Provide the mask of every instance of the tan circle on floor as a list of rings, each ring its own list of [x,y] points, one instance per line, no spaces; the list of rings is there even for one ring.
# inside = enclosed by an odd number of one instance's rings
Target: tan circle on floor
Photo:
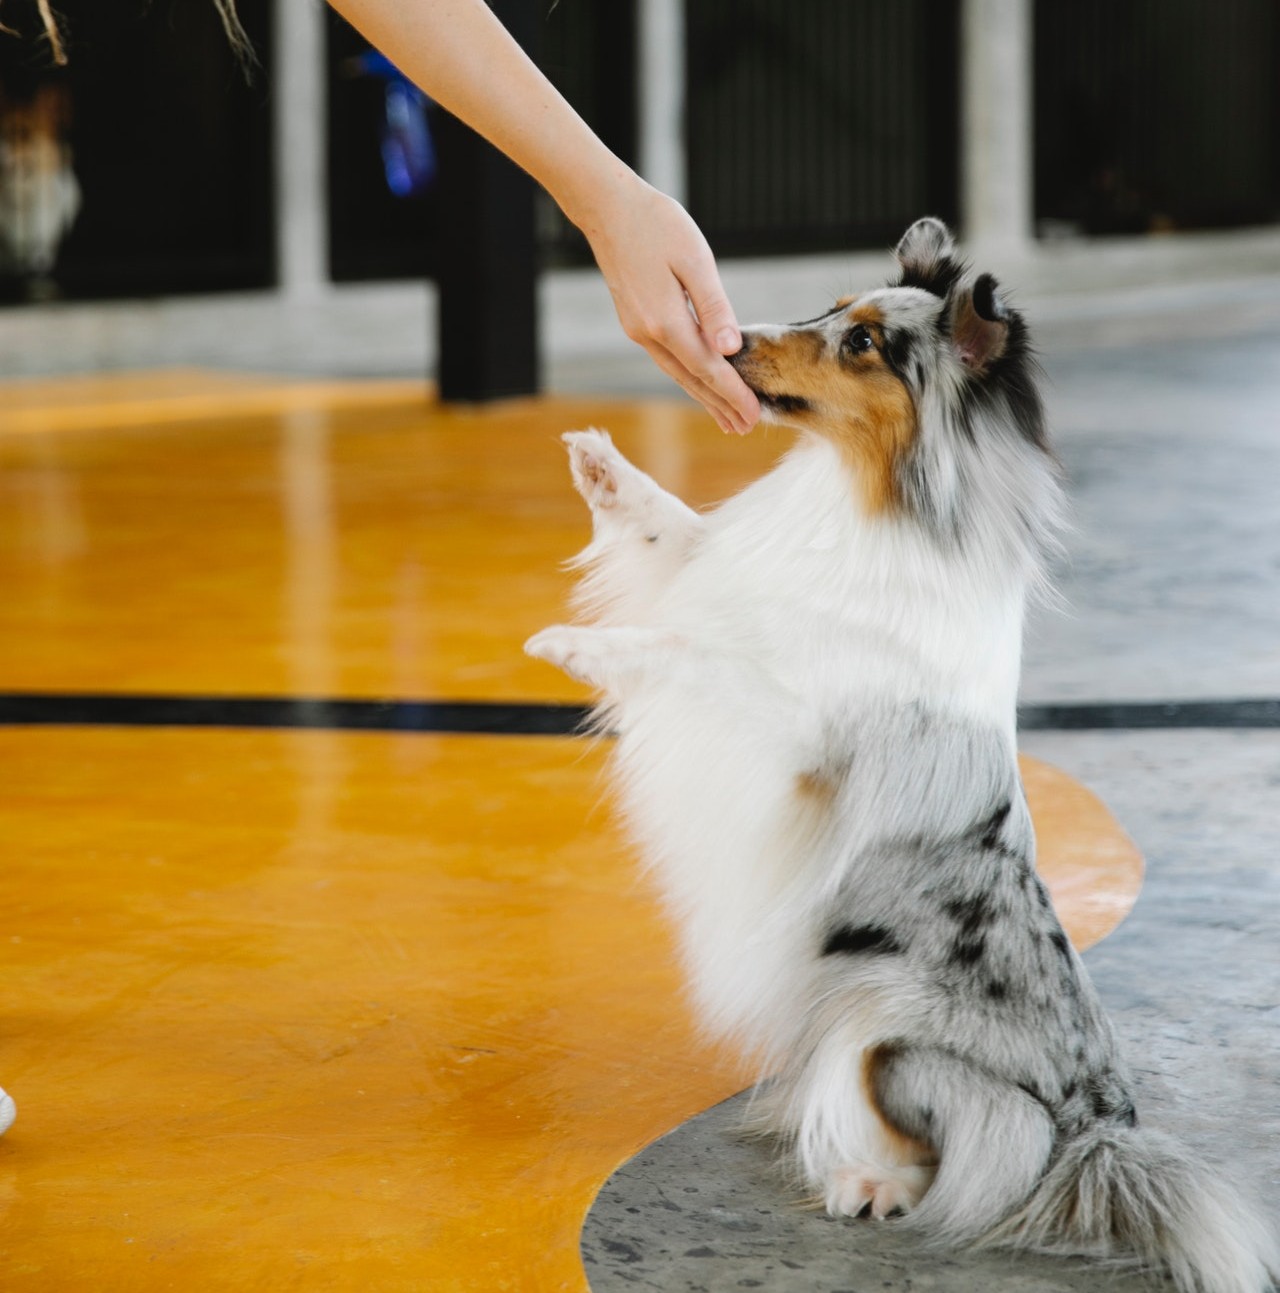
[[[1035,828],[1038,854],[1037,869],[1049,887],[1059,916],[1076,949],[1083,951],[1108,935],[1131,910],[1141,886],[1144,868],[1142,854],[1099,798],[1077,781],[1055,767],[1024,755],[1019,762]]]

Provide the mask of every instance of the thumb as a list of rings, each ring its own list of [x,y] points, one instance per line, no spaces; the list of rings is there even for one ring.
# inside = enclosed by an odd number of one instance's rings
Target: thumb
[[[713,262],[709,266],[700,264],[686,278],[683,284],[697,317],[700,329],[710,346],[723,355],[733,354],[741,348],[741,336],[732,307],[729,302]]]

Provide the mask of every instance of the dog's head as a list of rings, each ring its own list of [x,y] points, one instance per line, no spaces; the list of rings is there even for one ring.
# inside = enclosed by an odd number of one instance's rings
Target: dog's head
[[[840,301],[825,314],[800,324],[744,328],[742,348],[730,361],[760,400],[764,419],[819,433],[835,441],[857,472],[866,509],[875,514],[902,506],[912,478],[919,478],[923,453],[937,454],[939,438],[959,437],[972,443],[982,436],[1013,436],[1041,451],[1048,447],[1024,321],[1002,298],[994,278],[987,273],[972,278],[956,255],[952,236],[942,221],[927,216],[909,227],[895,251],[902,273],[894,284]]]

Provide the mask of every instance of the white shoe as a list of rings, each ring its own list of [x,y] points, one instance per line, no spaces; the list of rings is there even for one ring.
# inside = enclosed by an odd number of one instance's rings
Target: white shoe
[[[0,1089],[0,1134],[4,1133],[12,1125],[16,1116],[16,1106],[12,1097]]]

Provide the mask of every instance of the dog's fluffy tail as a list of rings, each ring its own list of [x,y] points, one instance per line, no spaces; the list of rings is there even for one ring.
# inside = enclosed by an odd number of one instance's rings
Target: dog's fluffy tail
[[[1268,1225],[1254,1209],[1179,1143],[1160,1133],[1099,1123],[1065,1145],[1024,1205],[977,1241],[982,1245],[1012,1246],[1065,1255],[1131,1260],[1134,1256],[1145,1265],[1168,1270],[1183,1293],[1264,1293],[1280,1275],[1280,1250]]]

